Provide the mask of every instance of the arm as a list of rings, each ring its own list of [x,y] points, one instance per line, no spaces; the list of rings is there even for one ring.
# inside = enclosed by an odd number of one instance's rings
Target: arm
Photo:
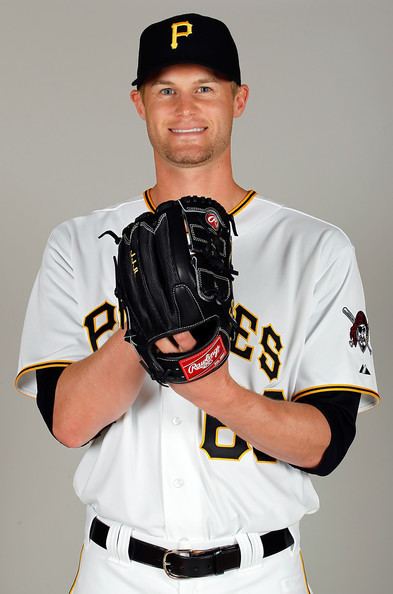
[[[239,436],[259,450],[275,458],[303,468],[312,468],[318,465],[330,443],[331,435],[329,423],[321,412],[310,404],[284,401],[276,401],[242,387],[230,376],[227,362],[213,373],[196,381],[185,384],[173,384],[172,388],[179,394],[190,401],[210,415],[218,419]],[[191,350],[195,343],[188,331],[175,336],[177,343],[177,352]],[[165,339],[160,339],[156,344],[162,351],[167,353],[175,350],[174,344]]]
[[[71,364],[62,373],[57,383],[53,415],[53,433],[58,440],[68,447],[78,447],[86,443],[105,427],[120,418],[134,402],[145,377],[145,373],[139,362],[139,358],[132,347],[123,340],[124,330],[119,330],[107,341],[103,347],[85,359]]]
[[[317,466],[330,442],[331,434],[329,425],[323,414],[312,405],[294,402],[272,400],[267,397],[253,392],[240,386],[230,377],[226,363],[214,373],[189,384],[171,385],[175,391],[201,408],[210,415],[218,419],[243,439],[259,450],[275,458],[299,467],[310,468]]]

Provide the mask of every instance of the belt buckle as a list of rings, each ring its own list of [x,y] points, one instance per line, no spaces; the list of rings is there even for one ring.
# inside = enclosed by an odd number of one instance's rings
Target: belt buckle
[[[168,577],[175,579],[189,579],[190,576],[184,576],[176,574],[170,569],[170,561],[168,561],[168,556],[172,554],[179,555],[179,556],[189,558],[193,551],[185,549],[172,549],[168,550],[164,553],[163,560],[163,569]]]

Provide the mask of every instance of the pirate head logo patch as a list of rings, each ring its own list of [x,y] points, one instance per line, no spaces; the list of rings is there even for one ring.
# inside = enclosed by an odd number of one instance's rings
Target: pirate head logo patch
[[[368,349],[370,355],[372,351],[369,345],[369,327],[368,322],[366,316],[363,311],[358,311],[355,317],[347,307],[343,307],[342,311],[350,321],[352,325],[350,329],[350,338],[349,343],[351,347],[359,347],[363,353]]]

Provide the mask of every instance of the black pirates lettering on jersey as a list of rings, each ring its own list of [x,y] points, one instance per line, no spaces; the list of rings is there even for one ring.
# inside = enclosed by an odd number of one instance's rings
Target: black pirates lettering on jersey
[[[106,301],[84,317],[84,327],[86,328],[91,348],[93,352],[97,351],[99,348],[98,341],[101,336],[108,331],[112,331],[117,324],[116,315],[116,307],[112,304]],[[101,323],[101,316],[105,320]]]
[[[238,332],[235,340],[231,347],[231,352],[241,357],[250,361],[251,360],[254,348],[247,343],[251,332],[255,334],[257,333],[258,318],[242,305],[238,304],[235,309],[235,318],[238,324]],[[238,343],[240,338],[244,339],[245,345],[241,346]],[[249,326],[249,330],[245,328],[246,324]]]
[[[251,362],[254,356],[255,345],[249,344],[252,343],[251,334],[258,336],[259,332],[258,326],[259,322],[258,316],[253,313],[242,304],[238,303],[234,308],[235,318],[238,324],[238,330],[236,338],[231,347],[231,353]],[[281,363],[280,355],[283,348],[281,337],[275,330],[271,324],[262,327],[259,343],[262,348],[258,358],[261,370],[265,373],[270,381],[277,379],[280,371]]]
[[[280,353],[283,347],[280,335],[278,335],[270,324],[270,325],[263,327],[261,340],[261,344],[263,348],[263,352],[259,358],[261,368],[266,374],[271,381],[277,379],[281,365]]]

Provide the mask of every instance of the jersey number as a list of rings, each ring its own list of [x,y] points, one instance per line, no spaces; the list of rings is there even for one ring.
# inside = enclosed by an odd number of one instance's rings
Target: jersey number
[[[204,413],[204,429],[202,442],[200,447],[205,451],[211,459],[217,459],[238,460],[249,451],[252,450],[258,462],[276,462],[276,459],[252,447],[244,440],[230,430],[217,419]],[[265,390],[263,395],[278,400],[285,400],[284,394],[281,390],[277,391],[273,390]],[[232,443],[224,443],[224,436],[232,438]]]

